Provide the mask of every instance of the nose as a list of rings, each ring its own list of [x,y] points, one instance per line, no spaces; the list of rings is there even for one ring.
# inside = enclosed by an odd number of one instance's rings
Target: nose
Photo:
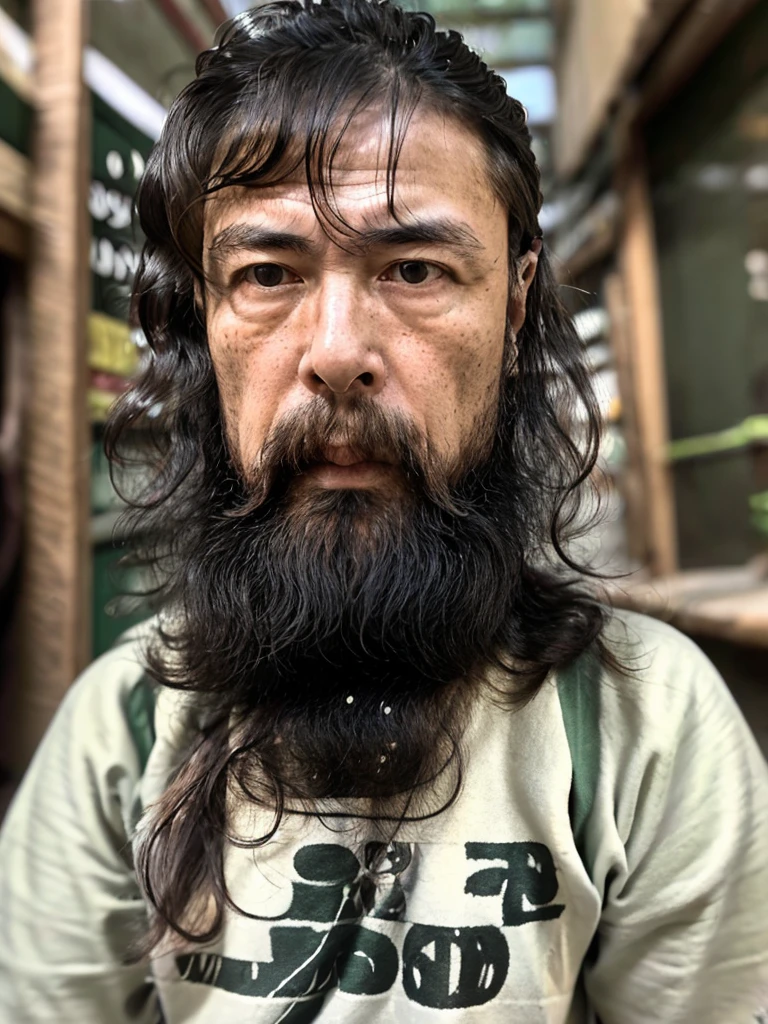
[[[353,281],[338,275],[340,279],[326,283],[308,311],[309,321],[307,325],[309,340],[299,365],[299,376],[304,386],[314,394],[326,397],[337,395],[374,396],[383,389],[386,378],[386,370],[382,352],[381,324],[377,324],[375,314],[365,296]]]

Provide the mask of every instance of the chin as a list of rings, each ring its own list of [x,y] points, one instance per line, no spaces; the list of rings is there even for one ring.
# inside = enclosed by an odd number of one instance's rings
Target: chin
[[[369,521],[372,515],[393,516],[399,517],[406,509],[412,509],[418,500],[402,472],[388,465],[385,470],[371,475],[369,479],[330,480],[323,471],[302,473],[294,478],[287,487],[281,509],[291,522],[298,525],[303,517],[317,528],[330,529],[338,517],[347,518],[347,530],[353,530],[356,518],[362,523]]]

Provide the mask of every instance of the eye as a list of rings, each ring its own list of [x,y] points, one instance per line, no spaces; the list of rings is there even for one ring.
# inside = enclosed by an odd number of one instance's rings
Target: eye
[[[444,272],[434,264],[421,260],[408,260],[395,264],[388,269],[387,273],[390,279],[410,285],[420,285],[439,278]]]
[[[251,266],[247,268],[243,279],[248,282],[266,288],[273,288],[283,285],[296,283],[300,280],[296,275],[279,264],[271,263],[264,263]]]

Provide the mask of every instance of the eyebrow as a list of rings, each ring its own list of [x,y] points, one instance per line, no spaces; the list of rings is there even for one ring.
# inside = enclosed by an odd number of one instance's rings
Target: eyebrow
[[[296,252],[308,256],[316,255],[317,246],[304,237],[290,232],[280,231],[246,223],[232,224],[217,233],[208,247],[208,253],[214,261],[219,262],[234,253],[241,251],[275,250]]]
[[[372,228],[359,233],[356,244],[365,252],[372,249],[393,247],[417,244],[438,245],[453,249],[464,258],[472,259],[484,250],[484,246],[472,231],[468,225],[441,218],[429,220],[419,220],[383,228]]]
[[[453,249],[459,257],[473,263],[484,250],[483,245],[468,225],[442,218],[413,221],[388,227],[368,228],[355,232],[349,242],[350,252],[365,254],[375,249],[392,248],[416,244],[437,245]],[[246,223],[229,225],[216,234],[208,247],[208,255],[217,264],[236,252],[244,251],[286,251],[308,256],[318,256],[319,246],[302,235]]]

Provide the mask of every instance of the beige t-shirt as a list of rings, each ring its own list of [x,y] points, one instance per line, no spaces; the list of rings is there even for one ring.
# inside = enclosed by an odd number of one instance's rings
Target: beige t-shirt
[[[144,964],[125,964],[125,951],[147,913],[132,865],[137,824],[161,792],[189,732],[184,700],[169,690],[156,694],[143,675],[137,642],[126,643],[94,664],[68,694],[15,800],[0,836],[0,1024],[55,1024],[331,1022],[469,1024],[698,1024],[768,1024],[768,770],[721,678],[692,643],[662,623],[621,612],[610,625],[608,641],[630,656],[635,671],[628,679],[589,669],[586,661],[547,681],[532,702],[514,713],[479,699],[465,739],[468,758],[459,800],[434,819],[406,824],[385,852],[352,821],[287,816],[273,842],[258,850],[228,849],[225,869],[230,891],[247,916],[229,913],[220,939],[208,948],[177,949]],[[239,830],[265,831],[257,813],[249,809],[236,823]]]

